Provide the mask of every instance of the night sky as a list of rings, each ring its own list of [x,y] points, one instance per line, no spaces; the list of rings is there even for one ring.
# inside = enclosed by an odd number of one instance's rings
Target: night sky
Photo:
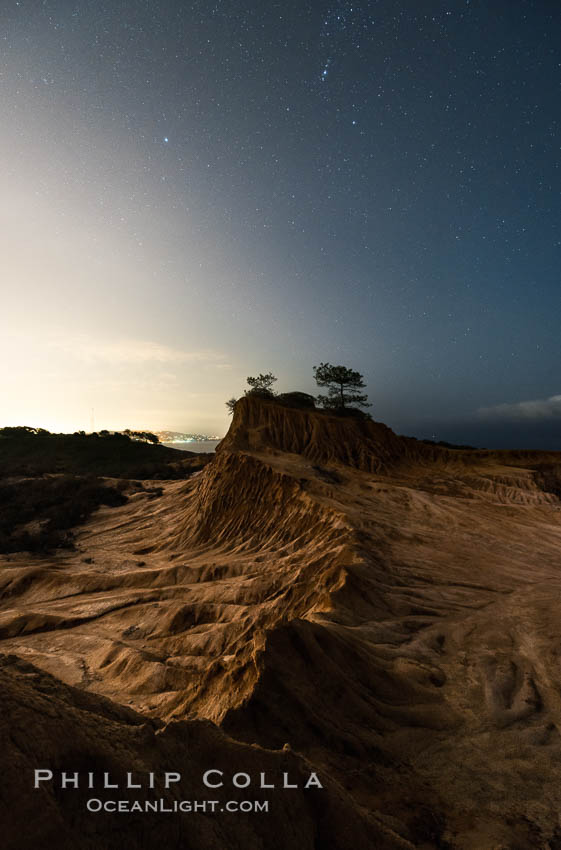
[[[59,430],[90,429],[93,412],[95,428],[150,427],[224,432],[229,420],[223,401],[244,391],[245,376],[271,370],[279,377],[277,389],[317,392],[311,368],[324,360],[363,371],[374,416],[401,433],[489,445],[561,446],[561,377],[559,370],[561,299],[560,155],[561,5],[553,0],[323,2],[103,0],[3,0],[0,9],[0,184],[3,375],[0,424],[30,424]]]

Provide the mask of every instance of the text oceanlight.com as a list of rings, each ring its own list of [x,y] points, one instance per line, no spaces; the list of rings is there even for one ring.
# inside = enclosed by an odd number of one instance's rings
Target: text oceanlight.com
[[[166,800],[162,798],[153,800],[103,800],[96,798],[87,799],[86,807],[89,812],[95,813],[99,812],[116,813],[201,813],[205,814],[225,812],[234,813],[267,813],[269,809],[269,801],[245,800],[238,801],[234,800],[225,801],[205,800],[194,801],[190,800]]]

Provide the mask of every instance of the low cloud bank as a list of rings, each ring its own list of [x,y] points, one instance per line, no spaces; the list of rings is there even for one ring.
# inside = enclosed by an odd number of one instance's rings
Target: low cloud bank
[[[549,398],[525,401],[509,404],[501,404],[494,406],[480,408],[477,412],[478,419],[488,421],[504,421],[517,422],[524,421],[542,421],[552,419],[561,419],[561,395],[556,395]]]

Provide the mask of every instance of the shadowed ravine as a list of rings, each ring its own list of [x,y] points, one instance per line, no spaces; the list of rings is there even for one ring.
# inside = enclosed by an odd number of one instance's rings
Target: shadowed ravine
[[[449,451],[397,436],[384,425],[284,407],[247,397],[237,404],[232,425],[211,463],[186,481],[165,482],[159,500],[138,492],[122,507],[100,509],[77,534],[77,550],[46,557],[19,554],[2,557],[0,627],[3,688],[3,744],[11,790],[5,806],[28,831],[13,838],[10,847],[145,847],[165,839],[168,847],[211,848],[459,848],[463,850],[560,848],[561,723],[561,453]],[[163,770],[168,763],[186,774],[235,759],[240,769],[313,769],[324,779],[325,790],[274,793],[269,815],[196,817],[128,822],[100,817],[91,838],[88,813],[43,788],[38,806],[26,777],[35,766],[77,758],[126,770],[136,761],[146,770]]]

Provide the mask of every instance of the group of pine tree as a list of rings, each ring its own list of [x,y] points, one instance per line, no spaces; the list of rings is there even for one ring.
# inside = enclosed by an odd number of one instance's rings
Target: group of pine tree
[[[256,396],[293,406],[314,408],[316,404],[325,410],[340,414],[369,416],[359,409],[369,407],[366,394],[358,392],[366,387],[361,373],[344,366],[321,363],[313,368],[314,377],[318,386],[327,390],[327,395],[320,394],[315,397],[306,393],[298,392],[276,394],[272,385],[278,380],[271,372],[247,377],[249,388],[244,392],[244,396]],[[238,399],[233,397],[226,402],[229,413],[233,412]]]

